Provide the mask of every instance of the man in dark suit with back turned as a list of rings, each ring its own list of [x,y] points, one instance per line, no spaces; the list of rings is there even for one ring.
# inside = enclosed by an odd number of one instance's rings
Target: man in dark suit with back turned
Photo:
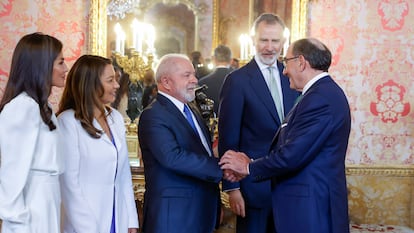
[[[205,76],[199,80],[199,86],[206,85],[208,88],[204,91],[208,98],[214,101],[214,112],[216,115],[218,114],[219,98],[221,88],[227,74],[231,72],[230,64],[232,55],[230,48],[224,45],[220,45],[215,48],[213,58],[216,67],[214,71],[206,76]]]
[[[255,34],[253,38],[256,51],[256,55],[249,63],[228,75],[223,85],[220,98],[219,117],[218,123],[219,141],[218,148],[220,156],[229,149],[244,152],[249,155],[251,159],[257,159],[267,154],[270,148],[270,143],[284,117],[291,109],[299,93],[289,88],[289,79],[283,75],[283,65],[277,61],[285,41],[283,34],[285,27],[284,22],[276,15],[268,13],[259,16],[254,23]],[[229,195],[230,208],[237,216],[237,233],[265,233],[274,232],[272,219],[271,202],[271,184],[270,180],[258,183],[250,179],[245,179],[240,182],[232,183],[224,180],[222,186]]]
[[[346,97],[344,93],[327,72],[331,63],[332,55],[328,48],[319,40],[312,38],[297,40],[289,47],[286,57],[284,74],[288,76],[290,80],[291,88],[302,91],[302,98],[289,113],[272,142],[270,151],[267,156],[253,161],[243,153],[229,151],[221,158],[222,169],[231,169],[238,173],[226,171],[225,178],[231,181],[239,180],[243,176],[256,181],[272,179],[272,202],[275,226],[278,233],[349,233],[349,226],[347,192],[345,169],[345,160],[351,124],[350,108]]]
[[[202,118],[193,111],[188,105],[195,97],[195,89],[197,85],[194,68],[186,55],[174,54],[168,54],[161,58],[155,74],[158,90],[157,98],[140,115],[138,135],[144,163],[145,181],[143,232],[148,233],[212,233],[215,227],[219,208],[219,189],[218,184],[222,177],[222,172],[218,165],[218,159],[213,156],[208,128],[204,123]]]

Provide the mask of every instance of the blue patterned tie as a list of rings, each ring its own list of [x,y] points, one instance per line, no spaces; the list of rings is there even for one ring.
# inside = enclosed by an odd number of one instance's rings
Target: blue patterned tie
[[[195,131],[198,135],[198,132],[194,122],[192,116],[191,112],[188,106],[186,105],[184,105],[184,112],[186,116],[187,121],[188,121],[191,126]]]

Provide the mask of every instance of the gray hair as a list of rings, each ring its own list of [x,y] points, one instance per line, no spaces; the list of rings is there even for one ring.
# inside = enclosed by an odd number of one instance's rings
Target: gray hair
[[[262,22],[266,22],[266,24],[272,24],[270,25],[277,24],[278,24],[282,26],[283,30],[287,27],[286,26],[282,18],[281,19],[278,15],[271,13],[262,13],[254,22],[253,27],[255,34],[257,31],[258,25]]]
[[[156,68],[155,76],[155,80],[160,83],[161,77],[173,73],[176,69],[176,64],[177,60],[182,59],[187,60],[191,62],[187,55],[182,54],[172,53],[171,54],[167,54],[162,57],[161,58]]]

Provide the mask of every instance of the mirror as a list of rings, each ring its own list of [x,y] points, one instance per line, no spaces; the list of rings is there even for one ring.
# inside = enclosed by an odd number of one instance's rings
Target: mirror
[[[111,56],[108,53],[108,34],[112,33],[112,29],[108,30],[107,20],[107,10],[108,0],[90,0],[88,47],[88,53],[104,56]],[[307,8],[309,0],[292,0],[291,21],[291,41],[301,38],[306,36],[307,16]],[[207,29],[207,34],[204,28],[202,35],[206,34],[211,37],[211,45],[208,46],[210,50],[218,45],[219,41],[222,41],[220,37],[220,27],[223,23],[219,16],[219,8],[220,0],[213,0],[211,14],[212,28]],[[199,10],[204,11],[207,9],[199,9],[194,5],[194,1],[182,0],[168,1],[170,0],[155,0],[146,6],[146,9],[150,9],[157,4],[161,4],[164,2],[172,2],[186,4],[188,10],[193,12],[194,18],[194,28],[199,28]],[[185,52],[194,45],[194,51],[200,47],[199,40],[200,33],[198,29],[193,31],[194,38],[194,42],[178,42],[177,48],[181,49],[186,46]],[[254,0],[249,0],[249,9],[253,9]],[[249,26],[253,21],[252,16],[253,14],[249,13]],[[164,37],[168,39],[168,35]],[[211,34],[208,32],[211,30]],[[172,39],[176,39],[173,36]]]

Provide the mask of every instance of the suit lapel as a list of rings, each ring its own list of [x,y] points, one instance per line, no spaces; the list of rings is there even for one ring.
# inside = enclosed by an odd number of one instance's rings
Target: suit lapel
[[[250,78],[250,82],[251,86],[254,91],[254,92],[262,102],[271,114],[275,121],[280,123],[280,122],[276,108],[269,90],[261,71],[260,70],[257,64],[253,58],[247,65],[248,75]]]
[[[178,121],[182,124],[184,124],[188,131],[190,131],[203,148],[205,148],[204,147],[199,136],[190,125],[185,117],[177,107],[167,98],[160,94],[157,94],[157,101],[158,101],[170,112],[171,112],[174,117],[176,117]],[[189,106],[190,107],[204,135],[209,146],[209,148],[211,148],[211,144],[210,139],[209,132],[202,119],[189,103],[188,107]]]
[[[210,132],[201,116],[199,115],[198,111],[196,111],[192,105],[189,105],[196,119],[199,126],[202,131],[205,138],[209,146],[210,149],[211,147],[211,145]]]

